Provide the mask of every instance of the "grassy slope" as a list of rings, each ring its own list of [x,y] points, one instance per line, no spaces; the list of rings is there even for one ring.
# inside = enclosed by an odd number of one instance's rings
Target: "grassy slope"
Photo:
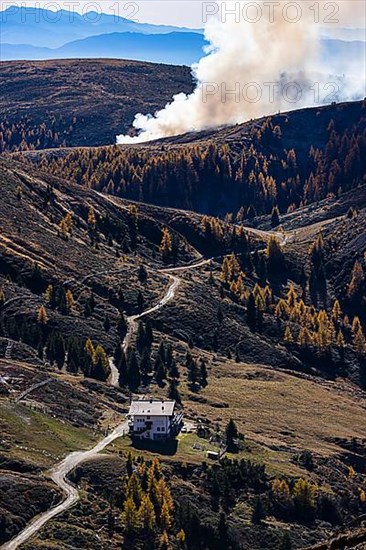
[[[0,108],[2,115],[7,117],[9,121],[16,121],[22,116],[28,116],[39,124],[46,121],[48,114],[61,115],[67,120],[77,117],[76,127],[70,146],[114,144],[116,134],[127,132],[137,112],[152,113],[161,108],[176,94],[180,92],[189,93],[193,88],[190,68],[121,60],[90,59],[92,60],[66,60],[1,62],[0,78],[3,83],[0,99]]]

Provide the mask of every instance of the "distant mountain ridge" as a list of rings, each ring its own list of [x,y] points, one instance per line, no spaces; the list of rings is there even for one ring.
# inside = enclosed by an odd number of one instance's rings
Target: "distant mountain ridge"
[[[45,9],[12,6],[0,12],[1,27],[0,44],[0,61],[19,60],[33,60],[95,58],[126,59],[180,65],[190,65],[196,62],[204,55],[205,39],[202,29],[191,29],[166,25],[156,25],[140,22],[117,15],[101,13],[91,11],[83,14],[65,10],[53,11]],[[354,74],[358,74],[359,68],[365,66],[365,42],[361,40],[363,29],[340,29],[336,33],[322,28],[321,51],[321,60],[336,73],[341,74],[350,71]],[[341,41],[340,37],[348,37]],[[134,17],[130,11],[129,16]]]
[[[202,29],[192,29],[181,27],[143,23],[116,15],[100,13],[91,11],[82,15],[78,13],[65,10],[53,11],[40,8],[29,8],[12,6],[0,12],[1,20],[1,29],[0,42],[8,44],[25,44],[37,47],[57,48],[69,42],[93,36],[114,33],[165,34],[174,32],[187,33],[202,33]]]
[[[206,43],[202,34],[194,33],[182,33],[176,32],[165,34],[145,34],[129,32],[125,33],[112,33],[89,37],[68,43],[59,48],[54,49],[23,44],[0,44],[1,60],[35,60],[85,58],[111,58],[135,60],[159,63],[182,65],[190,65],[200,59],[204,54],[203,49]]]
[[[111,33],[88,37],[70,42],[58,48],[37,47],[27,44],[0,44],[0,57],[2,61],[23,60],[31,60],[97,58],[122,59],[180,65],[191,65],[199,60],[204,54],[204,47],[208,44],[202,34],[191,32],[174,32],[162,34],[146,34],[134,32],[127,32],[123,33]],[[351,66],[356,69],[365,65],[365,43],[361,41],[354,41],[350,42],[324,38],[321,42],[321,55],[323,63],[327,64],[340,74],[346,72],[346,68]]]

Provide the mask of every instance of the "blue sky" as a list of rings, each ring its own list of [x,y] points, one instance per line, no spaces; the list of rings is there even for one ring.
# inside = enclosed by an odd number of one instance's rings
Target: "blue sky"
[[[197,28],[203,28],[202,17],[202,0],[98,0],[94,1],[90,0],[26,0],[0,0],[1,11],[12,5],[30,7],[35,6],[49,9],[53,11],[60,9],[82,13],[93,11],[114,14],[141,22],[147,22],[157,24],[164,24]]]
[[[213,5],[215,0],[84,0],[0,0],[1,9],[5,9],[13,4],[20,6],[33,6],[44,7],[53,11],[60,9],[72,10],[83,13],[94,11],[114,14],[141,22],[201,28],[204,26],[203,13],[209,4]],[[332,9],[329,4],[334,5],[337,10],[338,25],[332,22],[332,26],[361,28],[366,26],[366,3],[362,0],[336,0],[331,3],[326,0],[314,0],[314,4],[319,5],[319,10],[324,10],[324,6],[328,5],[328,12]],[[311,0],[296,0],[300,5]],[[281,5],[287,4],[289,0],[281,0]],[[229,6],[235,2],[221,2]],[[263,0],[257,0],[256,4],[263,4]],[[242,6],[250,1],[241,1]]]

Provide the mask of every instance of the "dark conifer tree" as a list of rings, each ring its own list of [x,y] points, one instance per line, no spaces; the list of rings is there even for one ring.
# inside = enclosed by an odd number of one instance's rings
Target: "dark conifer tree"
[[[207,383],[208,374],[205,361],[201,357],[199,365],[199,372],[200,370],[199,377],[199,381],[201,386],[203,387],[207,386],[208,381]]]
[[[177,364],[175,358],[174,360],[173,358],[172,363],[169,373],[171,377],[175,378],[179,378],[180,376],[179,370],[178,369]]]
[[[143,382],[146,383],[148,380],[149,374],[151,373],[152,367],[151,360],[150,351],[148,348],[144,348],[140,364],[140,369]]]
[[[217,352],[218,350],[219,345],[218,338],[218,334],[216,330],[213,335],[212,348],[214,352]]]
[[[155,376],[157,384],[160,386],[162,386],[164,381],[167,377],[166,368],[162,361],[159,361]]]
[[[136,343],[137,349],[141,352],[146,346],[146,334],[144,326],[142,321],[140,320],[138,324],[138,328],[137,332]]]
[[[255,298],[253,292],[250,292],[248,299],[247,306],[247,311],[246,316],[248,325],[252,330],[255,329],[257,316]]]
[[[145,329],[145,343],[146,347],[151,348],[153,341],[153,332],[151,323],[149,320],[146,322]]]
[[[181,398],[180,393],[178,389],[178,383],[176,379],[172,377],[169,381],[168,396],[168,398],[174,400],[178,403],[181,404]]]
[[[118,382],[120,387],[127,387],[128,385],[128,372],[127,363],[125,355],[125,354],[122,349],[121,352],[119,360],[116,364],[119,373],[119,377]]]
[[[49,297],[48,305],[49,305],[51,309],[55,309],[57,306],[57,300],[58,296],[57,289],[54,285],[52,285],[50,290]]]
[[[57,299],[58,305],[58,309],[63,315],[67,315],[68,313],[68,309],[65,291],[63,287],[58,287],[58,294]]]
[[[154,366],[154,370],[155,376],[160,367],[161,369],[161,364],[164,368],[164,362],[163,362],[161,357],[159,353],[158,353],[155,358]]]
[[[173,356],[173,352],[172,347],[169,343],[166,347],[165,352],[165,365],[167,369],[168,372],[170,373],[173,363],[174,359]]]
[[[222,513],[221,511],[217,530],[218,532],[218,540],[219,538],[220,547],[224,547],[227,545],[228,539],[228,528],[226,520],[226,515],[223,511]]]
[[[273,207],[271,215],[271,224],[272,228],[274,228],[278,226],[280,224],[280,220],[279,211],[277,206],[276,206],[274,207]]]
[[[161,340],[160,345],[159,343],[158,354],[159,355],[163,363],[165,364],[166,360],[166,352],[165,347],[164,340]]]
[[[127,332],[127,324],[126,320],[122,311],[120,311],[119,316],[119,318],[117,324],[117,331],[120,338],[123,339],[125,336]]]
[[[91,294],[88,301],[91,311],[93,312],[95,308],[95,300],[94,293],[91,293]]]
[[[190,385],[191,389],[196,389],[198,384],[200,380],[200,374],[196,361],[192,359],[188,365],[187,364],[188,370],[187,378]]]
[[[281,543],[280,550],[292,550],[292,546],[291,539],[289,532],[286,531],[283,536]]]
[[[67,350],[67,364],[66,369],[67,367],[68,372],[75,373],[79,371],[80,358],[81,354],[81,348],[79,340],[75,337],[71,337],[68,341]]]
[[[147,280],[148,275],[147,272],[146,267],[145,269],[144,265],[140,265],[138,273],[138,278],[141,283],[145,283]]]
[[[235,450],[236,446],[234,441],[238,436],[238,431],[235,422],[231,419],[230,419],[226,427],[225,433],[226,435],[226,444],[228,448],[228,449]]]
[[[55,360],[58,367],[60,370],[63,366],[65,361],[65,346],[64,339],[61,333],[57,332],[56,331],[55,338],[54,346],[55,356]]]
[[[65,358],[65,347],[64,340],[61,334],[57,331],[53,331],[47,338],[46,347],[46,355],[48,360],[51,364],[55,363],[61,369],[64,364]]]
[[[132,477],[131,476],[133,472],[133,461],[132,457],[131,452],[129,452],[127,458],[126,465],[126,469],[128,477]]]
[[[121,344],[119,341],[115,347],[113,355],[114,361],[116,366],[118,365],[122,355],[122,349]]]
[[[266,516],[262,500],[260,496],[256,496],[254,501],[254,505],[252,513],[252,522],[255,524],[259,524],[265,517]]]
[[[144,298],[142,293],[139,289],[137,296],[137,309],[140,314],[143,310],[144,306]]]
[[[110,320],[108,314],[106,314],[103,323],[104,331],[109,332],[111,325]]]
[[[222,323],[224,318],[224,314],[222,310],[221,304],[220,303],[217,311],[217,318],[220,325]]]
[[[267,276],[267,263],[264,254],[261,254],[258,261],[257,269],[257,273],[259,281],[262,287],[266,286]]]
[[[247,212],[247,216],[249,220],[253,220],[256,216],[257,218],[257,213],[253,205],[250,205]]]
[[[128,385],[131,390],[136,390],[139,386],[141,382],[141,378],[138,360],[136,353],[134,350],[129,353],[127,364],[127,375]]]

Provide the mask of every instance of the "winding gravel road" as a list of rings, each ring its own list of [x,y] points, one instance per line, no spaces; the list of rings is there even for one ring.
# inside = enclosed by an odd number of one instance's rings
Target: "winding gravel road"
[[[66,498],[60,504],[44,513],[36,518],[22,531],[13,539],[1,546],[1,550],[15,550],[22,544],[41,529],[48,521],[66,510],[78,501],[79,495],[77,490],[66,478],[67,474],[81,463],[91,458],[101,451],[113,441],[127,432],[128,428],[127,420],[124,420],[117,428],[102,440],[95,445],[92,449],[85,451],[79,451],[70,453],[66,458],[51,469],[50,474],[50,478],[64,491]]]
[[[122,423],[117,426],[114,431],[96,444],[92,449],[85,451],[78,451],[70,453],[64,460],[54,466],[50,471],[50,477],[64,492],[66,497],[60,504],[37,517],[14,538],[1,546],[1,550],[14,550],[36,533],[51,519],[65,511],[77,502],[79,498],[78,492],[75,486],[67,480],[67,476],[72,470],[83,462],[95,456],[112,442],[127,433],[128,429],[127,418]],[[181,267],[163,269],[159,271],[166,274],[170,278],[171,283],[162,299],[154,306],[137,315],[131,316],[127,318],[128,330],[122,344],[123,349],[126,353],[132,338],[137,329],[139,319],[156,311],[163,307],[174,298],[181,279],[173,274],[191,269],[195,269],[207,264],[212,260],[207,260],[200,260],[193,264]],[[112,359],[110,359],[111,375],[108,383],[114,386],[118,386],[118,371]]]
[[[170,301],[174,298],[180,283],[181,279],[173,274],[192,269],[196,269],[211,262],[211,259],[203,259],[191,264],[179,267],[167,268],[159,270],[159,272],[165,274],[170,278],[171,282],[166,293],[160,301],[154,306],[144,311],[140,314],[130,316],[126,319],[128,327],[126,335],[123,341],[122,348],[125,353],[130,345],[131,339],[138,329],[138,322],[141,318],[154,312],[165,306]],[[119,373],[112,357],[109,360],[111,372],[109,383],[117,388],[118,386]]]

